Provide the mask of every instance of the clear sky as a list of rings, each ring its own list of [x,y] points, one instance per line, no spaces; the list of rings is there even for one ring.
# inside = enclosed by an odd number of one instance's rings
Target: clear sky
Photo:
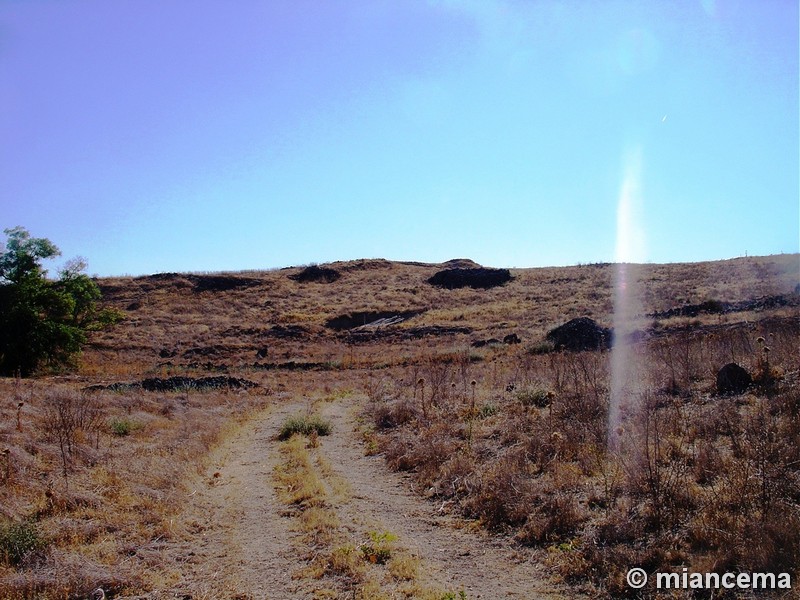
[[[798,0],[429,0],[272,1],[144,0],[1,1],[0,14],[0,229],[21,225],[60,246],[65,257],[84,256],[93,275],[255,269],[360,258],[436,261],[465,256],[490,266],[545,266],[616,260],[620,255],[616,229],[621,198],[635,189],[637,258],[652,262],[693,261],[799,251]]]

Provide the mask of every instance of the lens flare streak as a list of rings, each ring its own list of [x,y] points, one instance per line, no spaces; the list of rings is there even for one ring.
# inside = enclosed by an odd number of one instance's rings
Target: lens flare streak
[[[636,264],[644,260],[644,242],[639,215],[641,208],[641,150],[637,148],[625,156],[622,182],[617,209],[616,253],[614,316],[613,320],[614,334],[611,361],[611,383],[608,428],[608,445],[611,450],[619,451],[624,429],[624,413],[635,398],[638,370],[635,355],[629,341],[639,307],[635,276]]]

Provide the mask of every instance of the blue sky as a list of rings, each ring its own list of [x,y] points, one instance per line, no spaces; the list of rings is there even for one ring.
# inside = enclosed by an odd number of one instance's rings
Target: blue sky
[[[653,262],[695,261],[800,250],[798,123],[798,2],[781,0],[569,1],[456,0],[211,2],[207,1],[5,1],[0,6],[0,226],[26,226],[34,236],[51,238],[67,256],[85,256],[91,273],[106,275],[182,271],[255,269],[368,257],[430,261],[467,257],[491,266],[544,266],[615,260],[620,254],[617,211],[627,190],[635,190],[636,259]]]

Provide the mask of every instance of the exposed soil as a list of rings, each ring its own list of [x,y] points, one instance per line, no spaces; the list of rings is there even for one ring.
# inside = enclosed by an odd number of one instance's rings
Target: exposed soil
[[[177,550],[184,558],[183,580],[177,591],[170,591],[164,597],[187,597],[195,599],[231,598],[252,599],[280,599],[309,598],[308,590],[291,578],[298,565],[290,542],[292,534],[288,520],[282,516],[285,508],[276,498],[272,482],[272,474],[278,460],[276,433],[280,423],[298,407],[285,405],[279,406],[251,422],[227,440],[212,456],[208,470],[188,499],[185,517],[191,537]]]
[[[508,269],[496,269],[480,267],[474,268],[449,268],[438,272],[427,281],[435,286],[453,289],[468,287],[475,289],[488,289],[494,287],[499,286],[511,281],[512,277]]]
[[[341,277],[341,273],[338,271],[329,267],[322,267],[315,265],[311,265],[300,272],[289,276],[289,278],[302,283],[312,282],[323,283],[333,283]]]
[[[409,476],[387,471],[383,456],[365,456],[362,445],[353,434],[354,422],[351,409],[341,403],[333,403],[324,408],[323,415],[332,422],[334,434],[322,440],[323,449],[334,470],[351,485],[353,501],[341,507],[340,516],[360,531],[385,530],[397,534],[400,541],[421,557],[434,584],[450,590],[464,590],[468,599],[541,598],[558,598],[575,597],[574,593],[558,594],[542,567],[532,562],[526,552],[514,547],[505,539],[491,535],[482,530],[471,530],[465,521],[448,515],[445,507],[438,503],[428,502],[413,492],[414,485]]]
[[[154,597],[229,598],[286,600],[315,597],[313,592],[330,588],[330,582],[297,576],[306,564],[298,533],[291,529],[291,511],[277,500],[271,475],[279,459],[277,433],[284,419],[305,409],[303,402],[290,402],[263,413],[228,439],[214,454],[207,472],[191,495],[184,515],[191,535],[177,550],[186,562],[179,588]],[[320,451],[334,472],[349,488],[348,498],[335,507],[341,523],[355,543],[365,539],[370,531],[389,531],[398,537],[399,543],[421,558],[424,584],[447,590],[464,591],[469,599],[536,598],[573,598],[575,593],[560,593],[527,551],[513,547],[508,540],[471,528],[465,522],[447,514],[446,508],[415,495],[411,481],[406,476],[388,471],[382,458],[366,456],[356,429],[355,406],[346,399],[324,404],[321,414],[334,425],[331,435],[320,439]]]

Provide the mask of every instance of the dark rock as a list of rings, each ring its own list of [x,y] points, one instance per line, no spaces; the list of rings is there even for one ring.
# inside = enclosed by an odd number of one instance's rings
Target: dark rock
[[[256,357],[260,359],[265,359],[268,355],[268,347],[263,347],[259,349],[258,349],[256,353]]]
[[[480,267],[478,268],[453,268],[440,271],[428,279],[428,283],[440,287],[451,289],[466,287],[477,289],[487,289],[505,284],[512,279],[509,269],[493,269]]]
[[[305,268],[299,273],[289,276],[289,278],[301,283],[313,282],[322,283],[333,283],[341,277],[341,273],[333,268],[327,267],[321,267],[316,265],[312,265]]]
[[[516,333],[512,333],[507,335],[503,338],[503,343],[506,344],[519,344],[521,343],[521,339],[519,337]]]
[[[159,355],[160,358],[171,358],[176,356],[177,355],[177,351],[172,350],[172,351],[165,348],[164,348],[160,350]]]
[[[602,327],[589,317],[580,317],[571,320],[564,324],[552,330],[547,334],[546,339],[553,344],[553,350],[564,350],[578,351],[607,349],[611,346],[612,333],[610,329]]]
[[[722,395],[736,395],[745,392],[752,382],[750,374],[742,366],[732,362],[725,365],[717,372],[716,383],[718,393]]]

